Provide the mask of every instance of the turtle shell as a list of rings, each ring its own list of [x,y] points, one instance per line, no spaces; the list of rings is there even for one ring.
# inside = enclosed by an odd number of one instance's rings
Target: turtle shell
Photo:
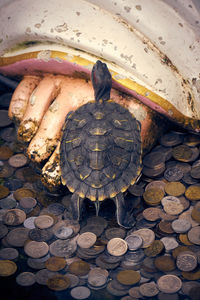
[[[115,102],[109,101],[90,102],[80,107],[73,113],[67,116],[62,136],[60,153],[62,181],[66,184],[70,191],[77,194],[82,198],[88,198],[93,201],[97,200],[101,201],[107,198],[113,198],[119,193],[125,191],[130,185],[134,183],[141,170],[141,161],[142,153],[140,133],[140,124],[128,110]]]

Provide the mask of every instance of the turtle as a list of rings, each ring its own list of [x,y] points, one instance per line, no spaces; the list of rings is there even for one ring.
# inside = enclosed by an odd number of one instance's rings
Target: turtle
[[[127,209],[123,194],[128,189],[130,185],[134,184],[141,171],[142,165],[142,153],[141,136],[140,132],[141,128],[140,123],[126,108],[110,99],[110,93],[112,85],[112,78],[106,64],[98,60],[94,65],[92,70],[91,77],[95,98],[95,100],[81,106],[73,112],[68,113],[63,129],[61,141],[60,154],[61,177],[63,182],[72,193],[71,201],[72,217],[76,220],[80,219],[82,205],[85,198],[90,199],[95,205],[97,214],[98,214],[100,203],[107,198],[111,198],[114,202],[116,207],[116,218],[119,225],[129,229],[134,223],[133,217]]]

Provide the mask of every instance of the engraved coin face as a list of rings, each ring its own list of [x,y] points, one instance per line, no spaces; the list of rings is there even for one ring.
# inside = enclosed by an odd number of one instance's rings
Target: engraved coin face
[[[188,272],[194,270],[197,266],[198,262],[197,260],[197,256],[191,251],[184,251],[180,253],[179,253],[177,257],[176,264],[179,270]]]
[[[109,241],[107,245],[107,249],[110,254],[116,256],[120,256],[125,254],[128,248],[127,242],[120,238],[114,238],[110,240]]]
[[[91,232],[87,232],[83,233],[78,237],[77,242],[78,246],[82,248],[88,248],[92,247],[95,243],[97,238],[95,234]]]
[[[24,247],[24,250],[27,255],[33,258],[39,258],[44,256],[48,253],[49,247],[47,243],[43,242],[30,241],[26,243]]]
[[[86,299],[90,296],[91,292],[90,291],[87,287],[82,286],[78,286],[74,288],[73,288],[70,293],[71,293],[71,296],[75,299]]]
[[[163,275],[158,279],[157,284],[160,291],[168,294],[175,293],[179,291],[181,289],[182,283],[181,279],[174,275]]]

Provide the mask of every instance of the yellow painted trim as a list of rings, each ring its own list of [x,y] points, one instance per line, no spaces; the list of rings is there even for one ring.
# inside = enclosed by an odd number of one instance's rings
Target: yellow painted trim
[[[109,69],[112,73],[113,80],[117,82],[128,89],[133,90],[138,94],[144,96],[152,102],[158,105],[164,109],[169,116],[171,116],[171,119],[174,120],[181,125],[186,127],[186,128],[191,130],[200,129],[200,120],[185,116],[172,105],[169,101],[165,99],[143,86],[128,78],[120,79],[115,79],[118,73]],[[60,59],[74,63],[84,67],[91,66],[93,62],[79,56],[75,55],[73,56],[65,52],[59,51],[50,50],[50,58]],[[0,57],[0,67],[6,66],[17,62],[21,60],[32,59],[37,59],[38,55],[42,50],[40,51],[30,52],[14,56],[6,57]]]

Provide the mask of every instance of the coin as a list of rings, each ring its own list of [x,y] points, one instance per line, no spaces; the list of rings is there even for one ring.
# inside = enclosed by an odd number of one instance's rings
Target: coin
[[[53,226],[52,230],[54,234],[54,235],[58,237],[59,233],[62,237],[62,231],[63,233],[63,240],[65,235],[71,232],[72,231],[67,231],[69,230],[65,228],[67,227],[71,228],[73,231],[73,235],[75,235],[79,232],[80,228],[80,224],[76,221],[67,219],[68,220],[63,220],[59,221]],[[61,238],[60,236],[59,238]]]
[[[129,289],[129,295],[133,298],[137,298],[135,299],[142,298],[142,296],[139,290],[139,287],[136,286]]]
[[[68,273],[64,275],[65,277],[69,278],[70,282],[70,284],[69,288],[72,288],[78,285],[79,284],[79,280],[78,276],[74,275],[75,274],[71,274],[69,273],[68,275]]]
[[[34,199],[35,195],[35,192],[29,189],[23,188],[19,188],[21,189],[18,189],[13,193],[14,197],[17,201],[20,201],[22,198],[27,197],[33,197]]]
[[[88,282],[90,286],[95,287],[95,288],[104,286],[106,284],[108,275],[105,275],[105,273],[99,271],[100,268],[95,268],[95,271],[93,268],[93,273],[89,272],[88,277]]]
[[[53,237],[53,233],[49,230],[48,229],[44,229],[34,228],[29,231],[29,238],[34,241],[41,242],[45,242],[49,241]]]
[[[146,256],[150,257],[154,257],[156,256],[162,252],[164,248],[164,243],[163,245],[162,241],[158,240],[154,240],[148,247],[144,249],[144,252]]]
[[[200,223],[200,202],[197,202],[193,208],[191,214],[192,219],[196,221],[198,223]]]
[[[191,223],[187,220],[183,219],[177,219],[173,221],[172,224],[172,229],[177,233],[184,233],[188,231],[191,227]]]
[[[144,156],[143,160],[143,164],[145,167],[152,168],[160,167],[160,165],[162,165],[165,161],[165,157],[161,154],[163,153],[154,152],[152,152]]]
[[[62,239],[66,239],[70,237],[70,235],[71,237],[73,233],[73,229],[70,227],[64,226],[59,227],[57,230],[54,230],[54,234],[57,238]]]
[[[117,279],[121,284],[128,285],[132,285],[138,283],[140,281],[141,277],[139,272],[132,270],[122,270],[124,271],[120,271],[117,275]]]
[[[165,293],[170,294],[178,292],[181,288],[182,284],[182,282],[177,276],[169,274],[170,275],[164,275],[159,278],[157,282],[157,285],[160,291]]]
[[[160,256],[155,258],[154,263],[157,269],[163,272],[169,272],[175,269],[175,263],[172,257],[170,256],[169,256],[163,255],[165,256]]]
[[[150,207],[145,209],[144,208],[142,215],[143,213],[143,217],[147,220],[150,221],[154,222],[152,221],[156,221],[160,219],[160,209],[156,207]]]
[[[182,274],[182,276],[185,278],[183,279],[192,280],[199,280],[200,278],[200,269],[198,268],[193,271],[187,272],[183,271]]]
[[[120,256],[125,254],[128,248],[127,242],[120,238],[114,238],[110,240],[109,241],[107,245],[107,249],[109,253],[110,254],[116,256]]]
[[[191,216],[191,214],[193,209],[192,205],[188,210],[179,215],[179,219],[183,219],[187,220],[191,223],[192,227],[194,227],[200,224],[197,223],[199,222],[197,222],[194,220],[193,219]]]
[[[34,217],[30,217],[24,220],[24,224],[23,222],[24,227],[31,229],[34,229],[35,227],[35,223],[34,222],[36,218],[35,215]]]
[[[191,158],[193,153],[191,148],[189,146],[182,144],[184,145],[181,145],[177,146],[172,149],[172,155],[175,159],[179,161],[186,162],[190,161]]]
[[[19,254],[20,253],[16,250],[18,249],[12,248],[3,248],[1,249],[0,250],[0,259],[7,260],[14,260],[18,258]]]
[[[126,234],[126,233],[125,229],[116,227],[111,227],[113,228],[106,229],[105,234],[106,238],[109,240],[113,238],[119,238],[124,239]]]
[[[84,261],[80,260],[78,261],[72,262],[69,266],[69,271],[74,274],[78,276],[83,276],[89,273],[90,269],[90,267],[88,263]]]
[[[5,277],[13,275],[16,272],[17,268],[17,264],[16,266],[15,262],[8,260],[0,260],[0,276]]]
[[[26,165],[28,161],[28,159],[24,154],[20,153],[18,154],[16,154],[10,157],[8,161],[9,165],[12,167],[17,168],[22,167]]]
[[[59,271],[63,269],[64,269],[67,264],[66,260],[62,257],[58,257],[52,256],[54,257],[50,257],[45,263],[45,266],[48,270],[53,271]]]
[[[0,178],[8,178],[12,176],[14,172],[14,168],[13,168],[7,164],[5,163],[3,167],[3,168],[0,169]]]
[[[168,182],[170,183],[166,183],[165,188],[165,192],[169,195],[175,196],[179,196],[183,195],[186,189],[184,185],[180,182]]]
[[[5,236],[7,235],[8,231],[7,225],[6,227],[5,225],[0,223],[0,239],[1,239]]]
[[[161,136],[160,141],[161,145],[168,147],[173,146],[174,146],[178,145],[182,143],[184,138],[183,137],[183,136],[177,133],[173,132],[168,132],[170,133],[167,133]]]
[[[180,234],[179,237],[180,242],[184,244],[185,245],[189,245],[187,246],[192,245],[194,244],[190,242],[188,238],[188,235],[186,234]]]
[[[99,225],[104,227],[104,229],[108,226],[108,222],[103,217],[97,216],[93,216],[87,219],[87,225]]]
[[[12,121],[8,116],[8,111],[6,110],[0,110],[0,127],[6,127],[10,125],[11,123],[12,125]]]
[[[42,257],[48,253],[49,247],[45,242],[29,241],[29,242],[25,244],[24,249],[25,253],[29,256],[33,258],[38,258]]]
[[[140,186],[136,184],[132,185],[128,188],[128,190],[132,195],[137,196],[142,196],[144,192],[144,191],[143,187]]]
[[[156,296],[159,292],[159,291],[156,284],[154,283],[156,282],[147,282],[149,283],[145,283],[141,285],[140,284],[139,291],[141,294],[142,295],[145,297],[152,297]]]
[[[142,239],[143,241],[142,248],[146,248],[147,247],[155,240],[155,234],[152,230],[147,228],[142,228],[144,229],[140,229],[136,231],[134,231],[135,236],[136,235],[139,235]]]
[[[164,197],[164,193],[162,189],[154,188],[150,188],[144,192],[143,197],[145,201],[148,205],[158,205],[163,197]]]
[[[186,190],[185,195],[187,198],[188,199],[192,201],[195,201],[200,200],[200,186],[196,185],[193,185],[189,186]]]
[[[51,204],[47,206],[47,211],[52,214],[56,216],[59,216],[60,215],[64,212],[65,208],[61,203],[51,203]]]
[[[7,160],[13,155],[13,151],[7,146],[0,146],[0,160]]]
[[[84,248],[88,248],[92,247],[95,243],[97,238],[95,234],[91,232],[85,232],[81,234],[80,234],[77,240],[77,243],[79,247]]]
[[[197,227],[194,227],[189,230],[187,236],[188,234],[188,237],[189,241],[193,243],[193,244],[200,245],[200,226],[195,226]]]
[[[76,251],[77,247],[76,243],[74,241],[64,240],[57,240],[50,244],[49,249],[50,253],[55,256],[64,257],[68,258]]]
[[[36,281],[35,276],[36,275],[30,272],[23,272],[19,274],[16,278],[17,285],[18,284],[22,286],[29,286],[33,285]]]
[[[184,175],[182,170],[180,168],[176,167],[169,167],[171,168],[167,168],[164,173],[164,176],[166,180],[170,182],[179,181],[183,176]]]
[[[95,225],[95,226],[91,224],[87,225],[81,228],[80,233],[81,234],[85,232],[91,232],[93,233],[98,237],[102,234],[104,230],[104,226],[102,225]]]
[[[0,185],[0,199],[4,198],[8,196],[10,192],[8,188],[2,185]]]
[[[22,198],[19,202],[20,206],[24,208],[32,208],[36,206],[37,202],[38,201],[34,198],[30,197],[26,197]]]
[[[169,202],[165,204],[164,207],[164,211],[168,214],[173,215],[177,215],[181,213],[182,211],[183,213],[184,208],[182,204],[180,203],[175,203],[177,202],[171,203]]]
[[[195,167],[192,167],[191,171],[190,172],[191,176],[196,179],[200,179],[200,166],[199,165]]]
[[[48,215],[41,215],[37,217],[36,218],[34,221],[36,227],[40,229],[46,229],[51,227],[54,223],[54,221],[52,217]]]
[[[154,180],[152,181],[146,185],[145,190],[145,191],[151,188],[155,188],[162,189],[164,192],[164,189],[166,182],[159,180]]]
[[[48,288],[50,288],[52,290],[57,291],[61,291],[66,289],[70,286],[70,282],[69,278],[66,277],[66,276],[59,274],[57,275],[55,275],[49,278],[48,277],[47,284]]]
[[[160,167],[155,169],[151,168],[143,167],[142,172],[145,176],[152,177],[156,177],[162,174],[165,170],[165,166],[164,162],[161,166],[160,164]]]
[[[6,214],[3,217],[3,221],[6,225],[10,225],[14,226],[22,224],[25,220],[26,219],[26,215],[25,212],[19,209],[12,209],[8,210]]]
[[[174,237],[164,237],[159,240],[164,244],[164,246],[166,251],[170,251],[174,249],[179,245],[177,241]]]
[[[103,269],[112,270],[110,269],[115,269],[119,266],[120,262],[113,263],[109,263],[104,261],[101,256],[98,256],[95,261],[96,265],[101,268]]]
[[[73,298],[76,299],[85,299],[89,298],[90,294],[91,294],[90,290],[86,287],[82,286],[76,286],[78,287],[74,287],[71,291],[70,293]]]
[[[8,198],[1,199],[0,202],[0,207],[3,209],[9,209],[16,208],[17,204],[16,200],[10,197],[6,197]]]
[[[25,243],[28,238],[29,229],[25,228],[16,228],[12,230],[7,234],[7,235],[6,239],[8,243],[12,246],[17,247],[23,247]]]
[[[126,243],[127,241],[128,249],[132,251],[139,249],[142,246],[143,242],[143,240],[141,236],[136,234],[132,234],[128,236],[125,239]]]
[[[41,269],[43,270],[38,270],[40,271],[36,272],[35,277],[37,283],[41,285],[46,285],[49,278],[50,278],[56,275],[57,273],[50,271],[46,269]]]
[[[50,256],[49,252],[47,255],[41,258],[30,258],[30,256],[27,260],[27,265],[33,269],[45,269],[45,263],[46,261]]]
[[[179,270],[188,272],[194,270],[197,266],[198,262],[197,261],[197,256],[191,251],[184,251],[180,253],[179,253],[177,257],[176,264]]]

